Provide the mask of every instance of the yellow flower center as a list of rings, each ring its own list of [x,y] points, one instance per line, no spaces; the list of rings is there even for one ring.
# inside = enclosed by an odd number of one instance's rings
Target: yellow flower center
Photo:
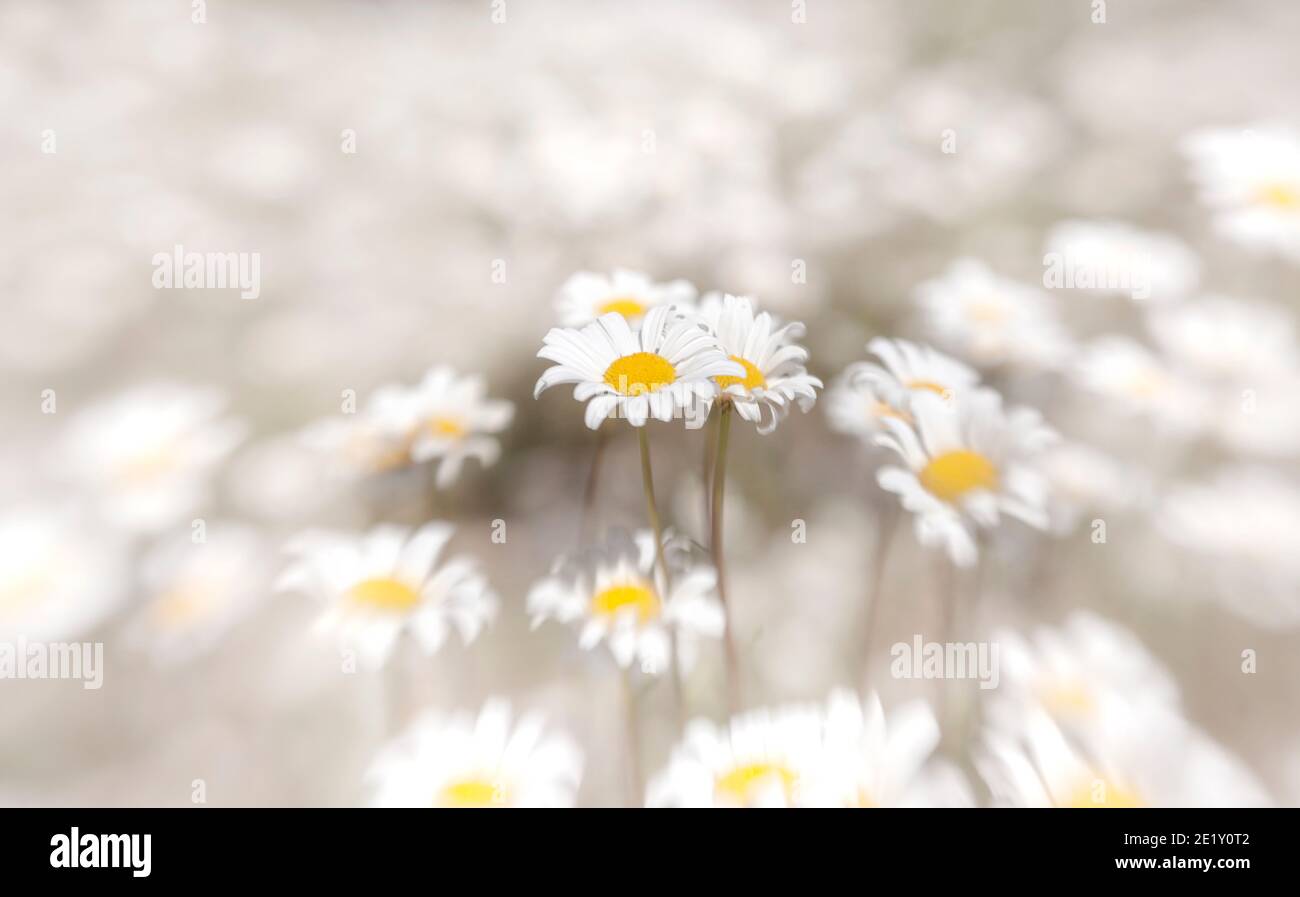
[[[967,312],[970,318],[978,322],[990,324],[1002,321],[1006,316],[1006,310],[1003,304],[995,299],[975,300],[967,303]]]
[[[1279,183],[1265,186],[1256,191],[1256,198],[1259,203],[1287,211],[1293,211],[1300,210],[1300,186]]]
[[[431,418],[426,424],[428,430],[433,436],[450,439],[457,439],[466,435],[467,429],[463,421],[457,418],[444,416]]]
[[[946,397],[949,393],[948,388],[938,383],[932,381],[918,380],[907,381],[906,385],[909,389],[930,391],[942,397]]]
[[[152,609],[152,617],[159,626],[165,629],[181,629],[204,617],[216,602],[216,597],[211,589],[202,583],[183,583],[172,588],[157,599]]]
[[[660,614],[660,601],[654,590],[645,584],[624,584],[609,587],[596,594],[592,600],[591,607],[592,613],[601,616],[612,617],[629,608],[634,609],[639,623],[646,623]]]
[[[604,382],[617,392],[626,396],[636,396],[656,391],[675,382],[675,367],[660,355],[646,352],[639,352],[616,359],[604,373]]]
[[[749,392],[757,388],[766,387],[767,382],[762,372],[751,362],[737,355],[731,355],[730,360],[739,363],[745,371],[745,377],[715,376],[715,381],[723,390],[732,386],[739,385]]]
[[[643,316],[647,310],[647,306],[635,298],[626,296],[610,298],[599,306],[597,311],[598,315],[615,312],[629,319],[637,318]]]
[[[1065,682],[1051,685],[1041,690],[1041,699],[1048,712],[1061,716],[1077,716],[1089,714],[1095,709],[1095,701],[1091,692],[1084,684],[1076,682]]]
[[[1102,777],[1088,782],[1082,783],[1071,792],[1064,806],[1068,808],[1140,808],[1146,806],[1145,801],[1134,791],[1118,786]]]
[[[766,791],[779,786],[788,802],[791,800],[797,780],[797,775],[787,767],[779,763],[762,761],[753,763],[738,765],[715,778],[715,797],[722,802],[746,806],[758,800]]]
[[[174,471],[179,467],[180,459],[178,450],[174,446],[167,444],[144,448],[139,452],[125,459],[118,465],[116,473],[120,480],[128,486],[143,486]]]
[[[400,612],[409,610],[419,602],[419,594],[416,589],[394,578],[370,578],[353,585],[348,594],[352,601],[367,608],[385,611]]]
[[[482,776],[471,776],[448,783],[440,792],[436,801],[436,806],[444,808],[497,808],[505,806],[508,802],[505,790],[499,782]]]
[[[919,473],[919,481],[927,491],[944,501],[953,503],[971,491],[996,489],[998,481],[997,471],[993,464],[981,454],[967,450],[956,450],[939,455],[929,462]]]

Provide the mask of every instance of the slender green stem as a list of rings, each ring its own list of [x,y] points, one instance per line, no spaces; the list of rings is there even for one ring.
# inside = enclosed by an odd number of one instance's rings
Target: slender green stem
[[[727,453],[732,407],[729,401],[723,400],[719,414],[716,459],[712,473],[711,532],[710,546],[717,577],[717,587],[724,613],[724,644],[727,672],[727,690],[729,711],[734,715],[742,706],[738,656],[736,651],[732,621],[732,611],[727,595],[724,556],[724,499]]]
[[[711,524],[711,486],[712,466],[716,449],[718,422],[719,417],[711,414],[706,423],[706,429],[702,465],[702,487],[703,517],[702,527],[707,530]]]
[[[864,628],[861,636],[862,664],[861,678],[865,689],[869,682],[872,646],[879,617],[879,607],[882,602],[885,565],[901,513],[901,507],[896,503],[891,501],[885,512],[878,517],[876,539],[872,560],[871,582],[864,611]]]
[[[668,569],[664,552],[663,528],[655,497],[649,442],[646,426],[638,428],[643,485],[647,506],[647,513],[656,544],[655,559],[666,599],[671,587]],[[684,722],[685,702],[678,653],[678,637],[676,624],[668,626],[670,637],[670,667],[669,674],[672,682],[678,722]]]
[[[595,503],[600,467],[609,439],[609,429],[602,425],[596,432],[596,439],[588,475],[584,489],[580,525],[580,541],[585,543],[591,538],[595,517]]]

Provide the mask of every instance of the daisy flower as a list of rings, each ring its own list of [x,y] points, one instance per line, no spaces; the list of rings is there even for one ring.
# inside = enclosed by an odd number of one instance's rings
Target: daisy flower
[[[373,397],[369,415],[378,430],[388,436],[391,442],[404,447],[413,463],[437,460],[436,487],[445,489],[453,483],[466,459],[475,458],[485,467],[494,464],[500,453],[499,441],[493,436],[505,429],[513,418],[514,406],[510,401],[487,399],[484,378],[474,375],[461,376],[448,366],[436,366],[428,371],[420,383],[413,388],[398,385],[380,388]]]
[[[781,327],[767,311],[755,314],[751,298],[711,293],[703,299],[699,316],[700,322],[715,336],[730,360],[741,365],[744,371],[743,376],[715,375],[719,398],[730,401],[741,418],[757,424],[759,433],[766,434],[772,432],[793,403],[797,402],[803,411],[808,411],[816,401],[816,389],[822,388],[821,380],[807,373],[804,363],[808,356],[807,350],[791,341],[804,333],[804,326],[796,321]]]
[[[1300,135],[1288,128],[1262,126],[1254,130],[1220,129],[1198,131],[1184,139],[1182,146],[1203,203],[1214,210],[1216,228],[1220,234],[1244,246],[1278,253],[1300,262]]]
[[[1069,340],[1057,317],[1049,296],[1039,290],[996,275],[981,262],[971,259],[959,259],[942,277],[920,284],[915,293],[924,328],[935,341],[961,356],[981,365],[993,366],[1005,363],[1033,368],[1050,368],[1058,364],[1069,346]]]
[[[104,516],[112,523],[136,531],[157,531],[184,518],[208,502],[211,474],[243,438],[244,426],[221,415],[226,401],[219,391],[159,382],[133,388],[76,413],[63,433],[60,458],[62,469],[94,495]]]
[[[0,601],[0,640],[13,641],[20,637],[32,640],[61,640],[81,637],[107,619],[121,604],[127,592],[123,585],[127,580],[126,557],[111,528],[95,524],[71,511],[17,506],[0,514]]]
[[[225,633],[252,612],[265,593],[268,559],[260,536],[248,526],[212,522],[205,542],[195,543],[188,532],[158,544],[143,558],[141,581],[148,599],[134,622],[131,635],[159,663],[171,663],[191,659],[211,650]]]
[[[1029,710],[1014,731],[990,731],[975,758],[976,767],[990,787],[995,805],[1049,808],[1103,808],[1268,806],[1269,800],[1260,785],[1240,761],[1176,716],[1159,714],[1133,719],[1133,724],[1085,750],[1071,740],[1040,710]]]
[[[850,365],[845,372],[849,377],[866,385],[884,407],[879,415],[908,418],[909,397],[919,391],[932,393],[950,401],[956,400],[979,383],[979,375],[970,367],[931,348],[900,339],[875,338],[868,343],[867,350],[878,357],[883,364],[860,362]]]
[[[1196,383],[1166,363],[1145,347],[1125,335],[1111,335],[1098,338],[1083,349],[1073,363],[1070,373],[1074,382],[1084,389],[1107,399],[1107,410],[1150,418],[1161,425],[1183,433],[1193,433],[1205,428],[1209,413],[1206,396]]]
[[[789,807],[814,806],[803,786],[814,779],[824,766],[824,711],[816,705],[799,705],[772,710],[762,709],[734,716],[725,728],[700,718],[687,725],[682,742],[674,749],[667,768],[651,781],[647,790],[647,804],[652,807],[709,808]]]
[[[515,409],[510,401],[487,399],[484,379],[476,375],[460,375],[447,365],[431,368],[415,388],[395,383],[378,388],[358,415],[343,417],[332,417],[309,426],[303,433],[304,444],[339,461],[345,472],[378,473],[416,463],[437,461],[435,484],[440,490],[452,485],[466,460],[473,457],[486,467],[496,462],[501,450],[495,435],[508,427]]]
[[[572,808],[582,772],[583,754],[571,737],[561,732],[546,732],[543,718],[537,713],[524,714],[512,727],[510,705],[502,699],[490,699],[475,718],[465,713],[443,714],[430,711],[416,719],[406,731],[380,752],[367,777],[375,789],[372,805],[380,807],[489,808]]]
[[[744,378],[747,373],[739,363],[729,360],[714,337],[670,306],[658,306],[647,312],[639,332],[634,332],[622,314],[608,313],[580,329],[552,328],[537,355],[556,363],[542,374],[535,387],[535,397],[555,384],[575,383],[574,398],[586,403],[585,423],[594,430],[609,416],[624,417],[633,426],[642,427],[650,417],[667,422],[679,414],[685,415],[688,428],[698,428],[704,421],[699,406],[714,396],[716,376]]]
[[[838,689],[828,697],[825,721],[825,762],[814,783],[806,796],[825,806],[864,808],[928,805],[969,805],[974,801],[961,775],[939,764],[926,769],[940,738],[939,726],[927,704],[917,700],[895,708],[887,716],[877,695],[872,692],[864,702],[848,690]]]
[[[1172,235],[1142,230],[1123,222],[1106,220],[1096,221],[1068,220],[1054,225],[1046,237],[1044,285],[1050,288],[1082,289],[1100,293],[1124,294],[1135,300],[1161,302],[1182,298],[1196,288],[1200,274],[1200,260],[1183,242]]]
[[[716,595],[716,574],[712,567],[698,565],[675,570],[668,589],[656,564],[654,534],[647,529],[631,535],[616,529],[604,544],[575,558],[562,558],[552,574],[534,585],[526,600],[534,629],[547,619],[580,626],[579,643],[587,651],[605,641],[618,665],[627,668],[635,661],[645,673],[657,674],[669,668],[671,656],[671,628],[677,627],[679,656],[684,666],[691,666],[700,638],[718,639],[723,632],[723,611]],[[665,539],[665,558],[670,560],[681,554],[673,540]]]
[[[380,525],[361,536],[337,533],[313,532],[304,534],[287,547],[294,561],[278,581],[279,588],[310,591],[328,604],[318,628],[338,635],[344,647],[356,650],[363,665],[373,669],[385,664],[402,632],[409,630],[426,654],[437,652],[453,627],[468,645],[495,615],[499,601],[470,559],[459,556],[439,565],[439,556],[455,530],[449,523],[431,522],[413,532],[402,526]]]
[[[883,489],[898,494],[904,508],[916,513],[915,532],[922,545],[944,545],[956,565],[971,566],[978,560],[973,527],[995,527],[1003,512],[1041,529],[1048,525],[1046,480],[1028,461],[1056,438],[1054,432],[1043,424],[1039,413],[1030,409],[1003,410],[1000,396],[991,390],[977,389],[952,405],[937,395],[925,392],[914,393],[910,401],[911,422],[896,418],[885,418],[886,432],[878,436],[878,443],[896,451],[907,467],[887,466],[879,470],[877,479]]]
[[[1147,326],[1153,338],[1169,357],[1182,367],[1211,379],[1247,385],[1264,383],[1273,378],[1294,378],[1297,374],[1297,349],[1294,312],[1272,305],[1246,302],[1219,296],[1211,296],[1168,308],[1159,309],[1147,316]]]
[[[634,329],[639,326],[649,309],[664,306],[676,306],[684,311],[689,310],[696,297],[696,289],[689,282],[680,279],[661,284],[654,283],[644,274],[616,268],[610,276],[585,271],[573,274],[561,287],[556,298],[556,310],[561,327],[582,327],[609,313],[621,314]]]
[[[1083,742],[1135,725],[1135,721],[1157,713],[1180,713],[1179,691],[1172,677],[1132,633],[1118,625],[1085,611],[1074,611],[1060,627],[1038,627],[1027,637],[1007,629],[996,634],[993,641],[1000,646],[1000,685],[996,699],[988,703],[989,718],[1014,723],[1031,709],[1046,714],[1062,731]],[[1141,690],[1132,688],[1135,682],[1143,683]]]

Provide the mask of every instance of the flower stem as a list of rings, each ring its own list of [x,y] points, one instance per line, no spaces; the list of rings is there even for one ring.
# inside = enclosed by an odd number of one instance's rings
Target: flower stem
[[[600,467],[609,439],[609,430],[602,425],[596,432],[596,440],[592,456],[591,463],[583,494],[582,508],[580,522],[580,542],[585,543],[591,538],[595,515],[595,501]]]
[[[901,507],[896,503],[890,502],[883,514],[878,515],[876,541],[872,558],[873,567],[864,615],[864,628],[861,636],[862,664],[861,679],[865,690],[869,682],[872,645],[879,616],[879,607],[882,601],[885,566],[901,514]]]
[[[663,546],[663,528],[655,497],[649,442],[646,426],[638,428],[643,485],[647,506],[647,513],[656,544],[655,561],[662,582],[663,594],[665,601],[670,591],[670,579]],[[678,653],[678,636],[675,623],[668,626],[670,638],[670,668],[669,673],[672,683],[678,723],[684,722],[685,705]]]
[[[712,478],[711,529],[710,547],[717,576],[717,587],[724,613],[724,648],[726,657],[728,706],[730,713],[735,714],[741,707],[741,698],[738,657],[735,647],[731,608],[727,598],[723,543],[724,499],[726,472],[726,463],[732,407],[729,401],[724,400],[719,411],[716,460],[713,466]]]
[[[626,747],[628,755],[627,771],[629,795],[629,806],[634,808],[642,806],[644,789],[640,755],[640,724],[637,705],[637,698],[632,679],[631,667],[622,670],[623,697],[626,722]]]

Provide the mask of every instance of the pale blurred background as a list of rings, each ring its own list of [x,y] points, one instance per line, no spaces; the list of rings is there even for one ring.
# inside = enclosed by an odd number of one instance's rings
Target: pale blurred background
[[[587,752],[581,804],[619,803],[619,683],[603,653],[579,651],[572,632],[553,623],[530,633],[523,596],[556,554],[573,548],[593,441],[566,389],[531,398],[556,289],[574,270],[625,267],[742,294],[807,325],[812,371],[828,382],[878,334],[925,339],[912,291],[965,255],[1027,285],[1041,284],[1046,233],[1063,219],[1114,219],[1176,236],[1198,257],[1200,292],[1266,302],[1297,318],[1298,264],[1221,240],[1191,183],[1179,141],[1195,130],[1300,122],[1300,8],[1289,2],[1110,2],[1100,25],[1089,2],[808,2],[802,23],[790,3],[349,2],[268,4],[237,0],[207,3],[202,24],[186,2],[0,4],[0,205],[0,402],[4,423],[0,492],[12,527],[50,507],[76,515],[82,535],[61,561],[96,574],[110,608],[60,636],[105,643],[103,690],[68,682],[0,681],[0,805],[189,805],[198,778],[211,805],[349,805],[367,800],[362,774],[393,728],[394,689],[409,703],[474,710],[491,694],[543,711]],[[986,572],[985,625],[1049,623],[1082,606],[1130,628],[1178,680],[1187,717],[1240,758],[1278,803],[1300,804],[1300,655],[1295,624],[1236,612],[1217,581],[1161,536],[1159,502],[1168,489],[1243,462],[1295,483],[1300,471],[1294,449],[1253,450],[1162,430],[1075,389],[1064,371],[985,370],[1010,399],[1036,406],[1068,438],[1100,449],[1138,483],[1058,536],[1009,526]],[[868,450],[829,427],[821,406],[765,437],[737,431],[729,506],[732,590],[753,704],[816,699],[854,678],[855,634],[881,500]],[[307,597],[271,593],[285,540],[310,527],[422,522],[431,511],[458,524],[455,548],[478,558],[504,603],[499,619],[476,643],[402,658],[397,672],[341,674],[333,647],[309,633],[317,608]],[[433,508],[422,470],[340,482],[299,441],[304,426],[338,413],[341,394],[417,379],[435,362],[477,374],[518,409],[495,466],[468,468]],[[162,381],[216,389],[241,427],[238,443],[203,473],[205,489],[158,526],[121,527],[59,453],[73,415],[139,384]],[[249,607],[201,649],[161,657],[139,617],[151,593],[147,559],[169,541],[189,539],[193,519],[248,537],[235,568]],[[253,300],[229,290],[154,290],[152,257],[173,248],[260,254],[262,292]],[[904,530],[889,563],[881,642],[908,639],[933,616],[931,556]],[[700,436],[662,425],[653,431],[660,498],[687,533],[698,536]],[[1072,342],[1119,332],[1150,346],[1140,307],[1125,298],[1064,291],[1052,297]],[[611,443],[599,488],[601,522],[636,527],[644,519],[635,441],[625,427]],[[659,769],[672,742],[662,688],[647,695],[646,770]],[[708,655],[688,685],[698,712],[720,715],[719,659]],[[886,696],[927,695],[926,684],[878,677]],[[1103,515],[1110,531],[1104,547],[1091,542],[1087,521]],[[808,544],[790,542],[792,519],[807,521]],[[489,540],[493,519],[509,527],[505,545]],[[1254,675],[1239,669],[1247,648],[1260,658]],[[957,153],[939,148],[951,128]]]

